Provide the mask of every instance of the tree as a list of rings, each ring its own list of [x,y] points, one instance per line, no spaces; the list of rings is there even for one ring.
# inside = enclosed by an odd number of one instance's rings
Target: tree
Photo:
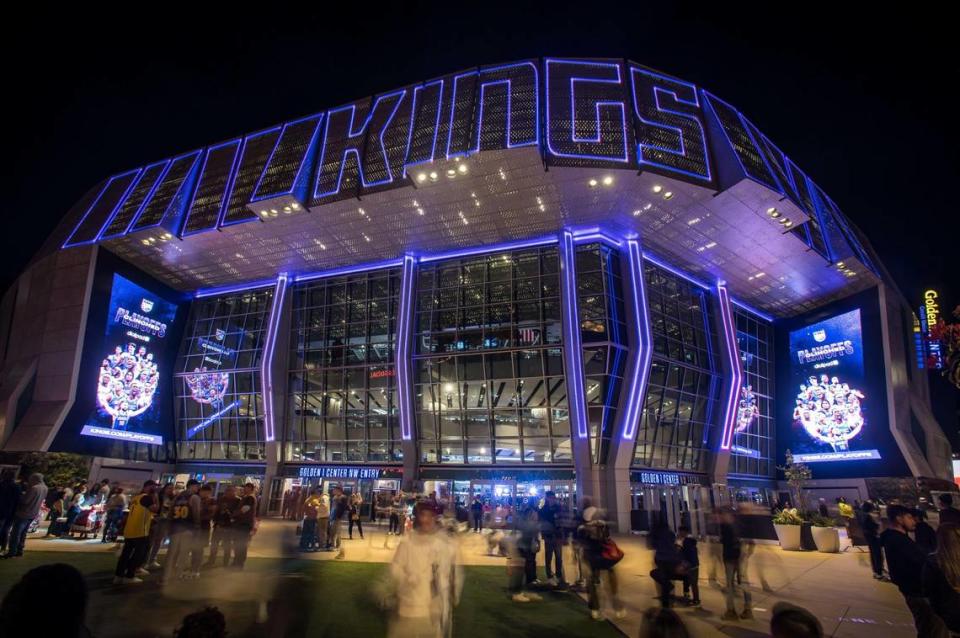
[[[941,318],[937,323],[930,327],[930,337],[940,342],[944,351],[943,367],[942,374],[956,387],[960,390],[960,323],[947,323]],[[956,306],[952,314],[955,319],[960,320],[960,306]]]
[[[50,452],[31,452],[23,455],[19,460],[22,475],[28,476],[33,473],[38,472],[44,475],[44,482],[49,486],[72,486],[79,482],[87,479],[90,471],[90,458],[82,455],[68,453]]]
[[[792,452],[788,449],[785,454],[785,464],[776,468],[783,472],[791,493],[791,495],[794,500],[794,507],[804,511],[802,496],[802,490],[804,483],[812,478],[812,471],[807,465],[801,462],[794,462]]]

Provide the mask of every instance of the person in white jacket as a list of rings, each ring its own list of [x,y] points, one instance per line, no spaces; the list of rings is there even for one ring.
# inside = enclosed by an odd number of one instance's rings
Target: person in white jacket
[[[319,496],[319,500],[317,520],[317,547],[322,549],[326,547],[327,543],[328,528],[330,513],[330,498],[328,494],[321,490]]]
[[[397,594],[397,616],[391,623],[388,637],[393,638],[446,638],[452,634],[452,608],[458,603],[462,586],[462,572],[458,561],[456,541],[437,524],[435,511],[428,503],[418,503],[414,510],[415,524],[412,533],[405,536],[398,546],[389,571]]]

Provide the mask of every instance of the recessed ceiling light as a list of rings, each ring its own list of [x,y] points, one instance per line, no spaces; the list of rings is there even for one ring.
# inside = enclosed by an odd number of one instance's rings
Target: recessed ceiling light
[[[290,205],[293,210],[299,210],[300,206],[298,203],[294,202]]]
[[[653,190],[654,193],[659,194],[662,190],[662,186],[658,185],[654,185],[652,190]]]
[[[429,177],[432,181],[436,181],[438,179],[438,175],[435,171],[431,171],[433,172],[430,172]]]
[[[671,191],[666,191],[665,193],[664,191],[663,198],[666,200],[668,200],[672,198],[673,194]]]
[[[424,182],[426,180],[427,176],[425,172],[420,172],[417,176],[417,180],[420,182]]]
[[[770,215],[775,215],[773,214],[777,213],[777,208],[773,207],[771,207],[767,209],[767,213]]]
[[[597,184],[598,183],[596,179],[591,178],[588,182],[588,185],[591,187],[595,187]]]
[[[613,177],[608,175],[603,177],[602,182],[605,186],[610,186],[613,182]]]
[[[457,169],[461,174],[466,174],[468,170],[468,166],[464,163],[460,163]]]
[[[640,215],[642,211],[639,209],[637,209],[633,211],[633,216],[638,216]]]

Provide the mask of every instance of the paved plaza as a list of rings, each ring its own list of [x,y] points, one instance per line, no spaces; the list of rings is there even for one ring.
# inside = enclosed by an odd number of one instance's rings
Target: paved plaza
[[[701,543],[701,594],[703,609],[677,608],[695,637],[731,636],[744,637],[767,635],[772,605],[782,600],[807,608],[819,618],[828,636],[843,637],[914,636],[912,618],[894,585],[872,579],[866,554],[855,551],[833,554],[782,551],[777,545],[757,545],[748,569],[755,619],[751,621],[723,622],[719,618],[724,609],[724,597],[719,585],[710,582],[710,546]],[[198,586],[168,588],[163,595],[174,599],[208,601],[212,604],[239,603],[254,623],[258,614],[265,618],[268,606],[285,591],[285,584],[305,563],[277,563],[276,574],[265,568],[224,577],[214,573],[200,579]],[[654,583],[649,576],[653,558],[642,537],[625,536],[617,539],[626,555],[617,568],[621,591],[628,612],[626,618],[614,621],[612,610],[606,610],[608,618],[627,636],[637,636],[642,611],[656,604]],[[345,540],[345,559],[322,570],[323,578],[328,579],[339,570],[349,571],[351,563],[389,563],[398,539],[385,534],[384,528],[368,524],[364,539]],[[294,522],[265,519],[251,546],[250,559],[287,559],[297,556]],[[462,539],[461,555],[464,565],[489,568],[481,572],[467,571],[467,579],[474,573],[494,574],[485,586],[495,589],[506,586],[505,559],[488,555],[487,536],[468,533]],[[64,560],[62,552],[81,552],[85,554],[113,554],[115,546],[95,540],[86,541],[33,538],[28,541],[27,552],[57,552],[57,560]],[[564,558],[568,580],[576,577],[576,565],[569,547]],[[332,561],[334,553],[316,553],[301,557],[307,561]],[[588,614],[585,602],[565,593],[577,613]],[[490,568],[503,568],[502,581],[498,579]],[[519,606],[507,600],[504,593],[503,605]],[[0,563],[0,576],[9,563]],[[117,602],[118,591],[110,593]]]

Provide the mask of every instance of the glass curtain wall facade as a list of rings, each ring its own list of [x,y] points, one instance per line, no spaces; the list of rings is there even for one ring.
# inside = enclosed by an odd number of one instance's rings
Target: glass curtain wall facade
[[[420,265],[416,291],[414,347],[415,410],[420,464],[512,465],[523,464],[572,464],[567,396],[563,370],[558,248],[552,246],[486,254]]]
[[[628,347],[624,308],[620,258],[617,249],[604,244],[593,243],[577,247],[576,256],[577,298],[582,344],[591,454],[593,463],[606,463],[611,437],[615,426]]]
[[[714,354],[717,350],[717,336],[714,331],[708,296],[703,289],[650,262],[644,262],[644,270],[654,349],[645,404],[639,428],[633,463],[635,467],[653,468],[695,472],[706,472],[708,465],[708,438],[718,416],[718,397],[720,389],[720,374]]]
[[[264,459],[264,418],[260,371],[266,327],[273,296],[271,287],[194,300],[175,374],[176,410],[179,460],[229,460],[260,461]]]
[[[744,385],[741,391],[729,472],[736,474],[752,475],[767,478],[773,476],[775,447],[774,434],[775,428],[773,340],[773,330],[770,324],[735,307],[734,312],[741,363],[744,374]]]
[[[321,279],[300,284],[293,289],[288,396],[285,436],[284,459],[289,462],[380,463],[402,462],[395,373],[396,330],[402,270],[394,268]]]

